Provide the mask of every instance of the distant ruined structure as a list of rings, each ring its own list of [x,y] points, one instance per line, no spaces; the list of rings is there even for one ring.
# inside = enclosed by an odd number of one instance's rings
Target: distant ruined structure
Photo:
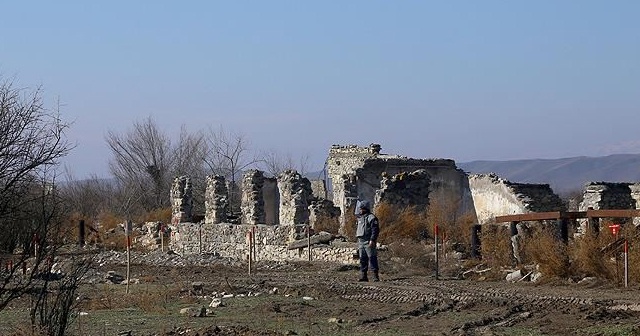
[[[367,147],[359,147],[354,145],[342,146],[335,145],[331,147],[327,163],[327,171],[332,189],[332,199],[335,205],[340,208],[342,215],[341,222],[344,226],[344,213],[353,212],[357,200],[367,200],[376,203],[383,200],[392,204],[403,205],[415,205],[425,207],[434,202],[445,202],[456,204],[460,214],[474,213],[473,203],[466,173],[456,167],[455,162],[449,159],[416,159],[395,155],[382,154],[380,144],[372,144]]]
[[[494,174],[476,174],[470,176],[449,159],[417,159],[381,153],[380,144],[372,144],[366,147],[333,145],[330,149],[326,165],[326,181],[310,181],[294,170],[286,170],[276,177],[266,177],[262,171],[252,170],[245,172],[239,185],[233,186],[221,176],[209,176],[206,181],[204,222],[193,224],[191,180],[186,176],[176,177],[171,193],[172,215],[172,248],[188,253],[217,253],[223,256],[241,258],[249,253],[246,243],[250,240],[256,243],[253,252],[258,260],[291,260],[306,259],[311,251],[289,250],[286,245],[302,238],[321,221],[336,222],[340,227],[339,232],[344,232],[348,212],[353,213],[357,200],[367,200],[375,205],[383,202],[391,205],[420,207],[425,210],[432,206],[446,206],[454,209],[461,215],[469,215],[480,224],[492,223],[496,217],[537,212],[566,211],[565,205],[547,184],[532,184],[514,183],[500,178]],[[580,209],[640,209],[640,183],[593,183],[586,186]],[[351,263],[352,248],[320,245],[313,248],[315,258]],[[238,224],[229,223],[228,215],[231,194],[236,198],[239,193],[241,215]]]
[[[473,199],[474,206],[477,216],[478,222],[481,224],[491,223],[495,216],[518,214],[534,212],[566,211],[566,209],[562,201],[558,195],[554,193],[548,184],[534,184],[514,183],[501,178],[494,174],[474,174],[469,177],[469,183]]]

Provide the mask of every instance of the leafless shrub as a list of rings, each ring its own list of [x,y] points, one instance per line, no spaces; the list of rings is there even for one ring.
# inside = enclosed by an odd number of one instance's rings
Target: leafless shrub
[[[538,226],[531,236],[521,240],[522,251],[521,258],[523,264],[536,263],[539,267],[541,272],[546,275],[553,277],[567,278],[570,274],[569,261],[566,244],[557,237],[549,230],[542,229]]]
[[[483,225],[481,233],[481,250],[482,260],[490,267],[494,269],[513,264],[512,249],[509,230],[505,225],[488,224],[487,225]]]

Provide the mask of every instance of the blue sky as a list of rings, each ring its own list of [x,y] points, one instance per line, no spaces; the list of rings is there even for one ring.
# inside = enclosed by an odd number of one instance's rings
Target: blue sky
[[[221,126],[245,135],[255,150],[277,151],[299,157],[308,155],[314,168],[320,169],[332,144],[381,144],[384,152],[420,158],[450,158],[459,161],[596,156],[614,153],[640,153],[640,1],[189,1],[22,1],[5,2],[0,23],[0,74],[28,88],[42,85],[49,107],[60,98],[62,117],[75,122],[67,135],[78,146],[65,162],[77,176],[107,175],[110,154],[103,136],[109,131],[126,132],[133,122],[152,116],[167,133],[176,134],[182,124],[192,131]]]

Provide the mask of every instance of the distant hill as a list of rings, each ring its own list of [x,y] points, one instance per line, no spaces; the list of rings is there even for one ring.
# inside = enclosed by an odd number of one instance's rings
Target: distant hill
[[[471,174],[480,173],[495,173],[500,177],[516,183],[534,183],[549,184],[556,193],[561,194],[583,189],[584,185],[589,182],[640,182],[640,154],[616,154],[602,157],[578,157],[555,159],[536,159],[501,161],[476,161],[461,163],[456,163],[458,167]]]

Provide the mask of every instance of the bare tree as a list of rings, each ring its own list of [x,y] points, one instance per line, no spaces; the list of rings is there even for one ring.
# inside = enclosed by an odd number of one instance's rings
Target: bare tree
[[[211,173],[224,176],[231,182],[230,196],[232,211],[237,210],[239,205],[239,195],[233,192],[234,188],[237,188],[236,179],[241,172],[259,161],[256,157],[250,156],[249,145],[247,138],[241,133],[227,131],[221,126],[216,130],[209,128],[208,147],[208,152],[204,159]]]
[[[207,142],[202,132],[190,133],[183,124],[176,146],[173,150],[175,163],[173,168],[172,175],[174,177],[185,175],[191,177],[193,191],[194,211],[204,213],[204,197],[206,185],[206,170],[204,160],[207,154]]]
[[[128,204],[138,203],[147,211],[168,206],[170,202],[168,198],[172,177],[172,153],[171,142],[168,136],[160,131],[154,120],[150,118],[143,121],[134,123],[133,129],[123,135],[109,131],[106,140],[113,154],[113,159],[110,163],[111,172],[123,187],[132,190]]]
[[[60,161],[73,147],[63,135],[70,125],[61,120],[58,109],[51,111],[44,107],[40,88],[32,91],[15,87],[11,81],[3,81],[0,85],[0,232],[0,251],[11,258],[10,267],[0,270],[0,310],[4,309],[11,301],[28,293],[47,291],[52,262],[57,255],[57,250],[61,243],[65,228],[62,224],[63,204],[56,192],[55,175],[53,171]],[[50,327],[48,334],[61,334],[60,330],[65,330],[69,311],[57,309],[67,305],[63,304],[52,309],[47,309],[48,313],[61,317],[47,320]],[[33,309],[43,312],[43,301],[34,304]]]
[[[263,153],[260,160],[260,164],[266,172],[272,176],[277,176],[282,172],[286,170],[295,170],[304,176],[308,172],[309,162],[309,155],[304,155],[296,160],[290,153],[283,154],[280,152],[274,150]]]
[[[38,179],[48,167],[56,166],[61,158],[67,155],[73,147],[65,138],[64,133],[70,125],[62,121],[57,110],[52,112],[44,107],[40,89],[29,91],[25,89],[16,88],[11,81],[3,81],[0,85],[0,222],[0,231],[5,232],[16,229],[11,219],[25,201],[24,197]],[[4,234],[0,242],[0,249],[12,250],[16,243],[16,238]]]
[[[101,213],[113,211],[118,205],[117,201],[116,185],[112,180],[104,179],[94,175],[87,179],[79,180],[75,179],[71,173],[67,173],[65,184],[59,187],[60,194],[64,201],[68,205],[69,210],[81,218],[96,220]]]

